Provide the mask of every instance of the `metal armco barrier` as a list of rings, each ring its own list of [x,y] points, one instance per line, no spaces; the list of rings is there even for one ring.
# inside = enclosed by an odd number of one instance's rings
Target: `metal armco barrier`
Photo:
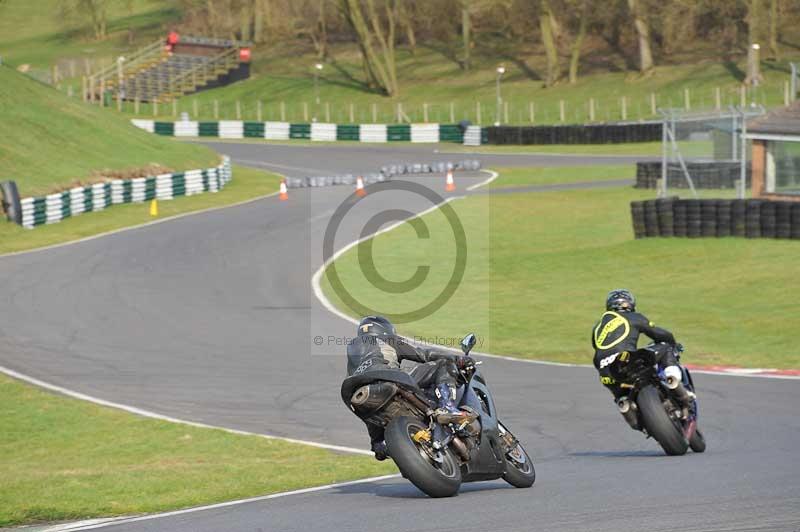
[[[59,193],[52,194],[42,197],[28,197],[20,201],[21,208],[18,223],[27,228],[33,228],[39,225],[59,222],[65,218],[88,212],[100,211],[111,205],[147,201],[154,199],[165,200],[207,192],[217,192],[227,184],[232,178],[230,159],[226,156],[218,167],[123,180],[115,180],[83,187],[78,187]]]
[[[800,202],[753,199],[746,200],[718,199],[688,199],[668,198],[652,200],[631,202],[632,221],[635,238],[654,237],[686,237],[691,238],[730,237],[794,239],[800,240]]]

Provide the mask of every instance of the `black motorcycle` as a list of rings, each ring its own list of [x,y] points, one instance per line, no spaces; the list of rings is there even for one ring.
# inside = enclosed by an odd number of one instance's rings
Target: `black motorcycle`
[[[478,414],[477,420],[457,426],[453,424],[443,425],[435,421],[436,400],[419,387],[407,373],[396,369],[375,370],[349,377],[342,383],[341,392],[343,402],[360,418],[366,422],[385,427],[385,439],[389,456],[394,460],[402,475],[430,497],[446,497],[456,495],[462,482],[502,479],[515,487],[528,488],[535,482],[535,469],[532,461],[521,444],[499,420],[491,394],[484,378],[475,365],[460,371],[456,402],[459,407]],[[462,350],[466,356],[476,343],[475,334],[469,334],[461,341]]]
[[[627,403],[619,402],[620,411],[633,428],[653,437],[668,455],[684,455],[689,447],[695,452],[705,452],[706,444],[703,434],[697,426],[698,414],[698,404],[695,398],[688,407],[681,404],[673,391],[667,385],[667,380],[662,369],[656,363],[656,354],[650,345],[631,353],[625,363],[617,365],[617,373],[623,382],[622,387],[630,389]],[[694,385],[689,369],[682,368],[682,382],[685,389],[694,393]]]

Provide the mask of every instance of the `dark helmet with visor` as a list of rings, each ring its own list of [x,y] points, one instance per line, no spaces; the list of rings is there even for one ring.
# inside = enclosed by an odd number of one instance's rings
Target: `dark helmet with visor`
[[[615,289],[608,293],[606,300],[606,310],[610,311],[627,312],[631,312],[635,311],[635,297],[628,289]]]
[[[358,326],[358,335],[363,336],[367,335],[372,336],[383,337],[383,338],[396,336],[396,330],[393,324],[386,318],[382,316],[367,316],[362,318]]]

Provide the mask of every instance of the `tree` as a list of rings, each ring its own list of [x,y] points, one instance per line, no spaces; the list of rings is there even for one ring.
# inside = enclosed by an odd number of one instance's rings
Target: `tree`
[[[108,0],[62,0],[61,7],[65,13],[75,12],[82,17],[88,17],[91,21],[91,27],[93,35],[96,40],[103,40],[107,35],[107,8]]]
[[[579,20],[579,27],[575,38],[572,44],[572,46],[569,69],[569,82],[572,84],[576,83],[578,78],[578,70],[580,59],[581,49],[587,30],[589,16],[588,15],[588,0],[581,0]]]
[[[470,9],[470,0],[461,0],[461,27],[463,51],[462,59],[460,63],[463,70],[469,70],[471,66],[471,59],[470,55],[471,41],[470,32],[471,28]]]
[[[541,0],[540,5],[539,22],[542,41],[545,48],[547,63],[547,68],[545,82],[545,86],[551,86],[558,82],[561,77],[561,65],[560,65],[557,41],[560,26],[556,20],[550,4],[549,0]]]
[[[778,38],[778,0],[770,0],[769,23],[769,58],[775,60],[779,59]]]
[[[654,66],[650,41],[650,29],[646,17],[645,8],[642,0],[628,0],[628,6],[633,19],[638,39],[639,59],[639,69],[642,74],[647,74],[653,71]]]
[[[417,42],[412,15],[409,14],[409,6],[414,4],[411,4],[406,0],[400,0],[398,3],[398,15],[400,24],[405,28],[406,34],[406,40],[412,55],[416,55],[416,46]]]
[[[397,0],[380,0],[383,6],[383,17],[375,7],[375,0],[341,0],[342,11],[355,34],[358,45],[362,55],[364,69],[368,85],[380,90],[389,96],[396,96],[399,92],[396,74],[395,49],[395,34],[397,14]],[[380,53],[375,49],[380,47]]]

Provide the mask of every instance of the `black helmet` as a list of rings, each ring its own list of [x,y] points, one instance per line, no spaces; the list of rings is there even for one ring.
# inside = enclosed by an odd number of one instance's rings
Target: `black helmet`
[[[606,310],[611,311],[631,312],[635,311],[635,297],[628,289],[615,289],[608,293],[606,300]]]
[[[393,324],[389,320],[382,316],[367,316],[362,318],[358,327],[358,335],[361,336],[368,335],[382,337],[392,337],[396,336],[396,330]]]

